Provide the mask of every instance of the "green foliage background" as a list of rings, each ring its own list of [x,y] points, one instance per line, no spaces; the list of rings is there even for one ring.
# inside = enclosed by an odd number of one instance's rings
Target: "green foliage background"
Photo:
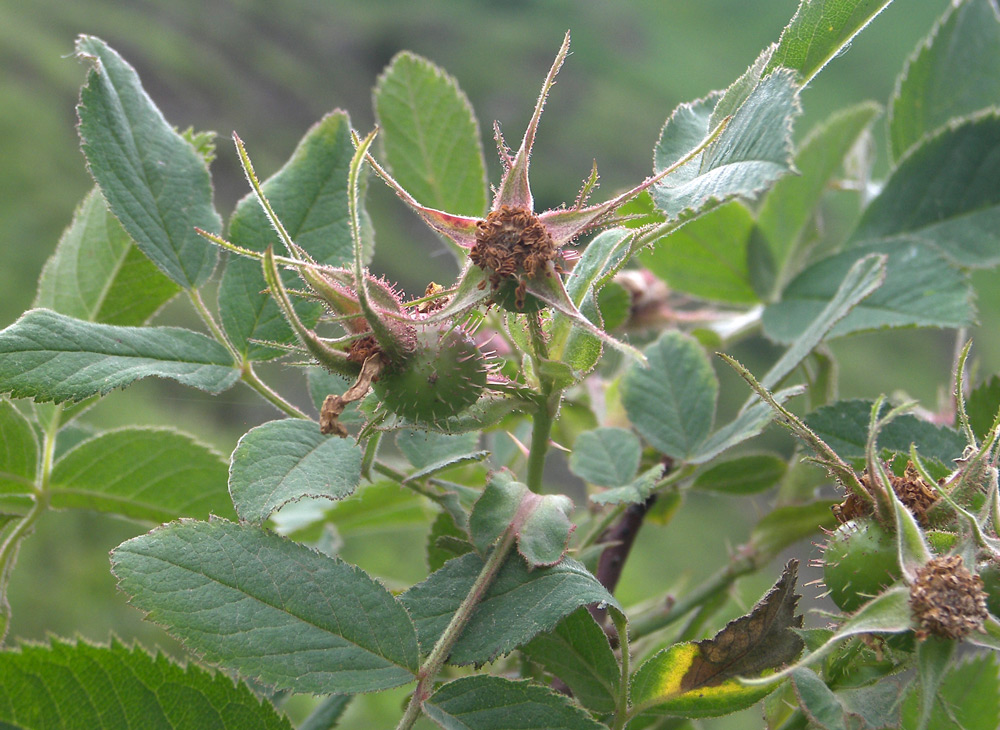
[[[235,129],[247,143],[263,178],[273,172],[309,126],[334,107],[349,110],[355,127],[365,132],[373,123],[370,89],[396,51],[407,49],[428,57],[457,77],[482,121],[497,119],[516,137],[533,105],[539,81],[567,27],[573,34],[573,54],[548,105],[532,167],[532,182],[540,210],[571,198],[596,157],[605,193],[633,184],[650,172],[653,145],[665,118],[676,105],[728,85],[783,28],[798,0],[706,0],[696,3],[582,0],[387,0],[380,3],[313,0],[140,0],[124,3],[113,0],[0,0],[0,251],[0,328],[31,305],[40,268],[91,183],[79,151],[74,107],[85,68],[68,58],[78,33],[99,35],[135,65],[149,92],[173,125],[219,131],[221,147],[213,168],[218,209],[227,214],[248,190],[227,137]],[[49,514],[21,555],[11,591],[14,637],[41,638],[48,632],[105,640],[109,630],[174,649],[173,643],[126,606],[108,571],[107,550],[142,530],[137,526],[92,514]],[[869,98],[885,105],[904,60],[948,3],[944,0],[893,3],[803,94],[805,113],[796,126],[797,138],[835,109]],[[843,393],[865,398],[902,388],[933,408],[936,383],[947,382],[953,340],[939,333],[896,331],[852,338],[852,357],[842,359]],[[229,453],[239,435],[271,414],[238,391],[218,399],[203,398],[161,382],[144,382],[95,408],[95,417],[107,427],[122,422],[177,425]],[[675,527],[665,538],[651,526],[644,533],[622,582],[621,599],[630,603],[629,584],[642,575],[643,593],[708,574],[746,534],[743,504],[710,497],[689,500],[684,521],[699,531],[700,516],[710,515],[714,525],[730,519],[733,529],[692,551],[690,535]],[[434,257],[435,241],[383,186],[373,183],[368,201],[380,244],[373,268],[415,293],[430,279],[448,280],[447,257]],[[1000,338],[992,332],[1000,310],[1000,287],[988,285],[995,272],[976,273],[981,326],[971,333],[986,374],[1000,370]],[[409,558],[373,530],[368,556],[344,556],[413,582],[426,570],[414,550]],[[771,347],[759,339],[735,354],[754,371],[770,357]],[[732,394],[734,409],[746,393],[729,370],[719,369],[723,395]],[[755,597],[770,579],[766,574],[742,587]],[[674,565],[670,555],[697,555],[703,563]],[[495,155],[487,154],[490,181],[500,178]],[[159,319],[170,323],[180,316],[168,308]]]

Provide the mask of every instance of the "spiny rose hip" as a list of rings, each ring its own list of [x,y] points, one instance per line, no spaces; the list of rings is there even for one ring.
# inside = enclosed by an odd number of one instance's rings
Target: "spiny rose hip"
[[[388,410],[414,423],[431,424],[460,413],[477,401],[487,382],[486,358],[474,343],[461,330],[444,331],[431,327],[418,330],[414,349],[405,360],[384,370],[374,385],[375,390]]]

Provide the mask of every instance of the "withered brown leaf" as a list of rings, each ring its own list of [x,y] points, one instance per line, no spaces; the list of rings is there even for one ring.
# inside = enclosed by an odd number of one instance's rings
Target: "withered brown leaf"
[[[800,596],[794,592],[797,573],[798,561],[790,560],[786,565],[780,578],[750,613],[732,621],[713,637],[696,643],[700,650],[681,681],[680,689],[684,692],[708,686],[716,686],[737,676],[757,676],[766,669],[775,668],[795,660],[803,649],[803,641],[791,628],[801,628],[803,617],[794,613]]]

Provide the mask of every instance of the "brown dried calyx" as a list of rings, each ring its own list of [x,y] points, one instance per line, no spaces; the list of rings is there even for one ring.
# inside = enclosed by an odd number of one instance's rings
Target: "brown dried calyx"
[[[497,289],[505,279],[517,279],[516,304],[518,309],[523,308],[526,287],[525,278],[531,278],[541,273],[550,274],[549,263],[557,259],[558,249],[550,233],[534,213],[526,209],[502,205],[498,209],[490,212],[485,219],[478,222],[475,238],[476,242],[470,252],[470,258],[475,265],[490,273],[489,281],[493,290]]]
[[[903,476],[894,475],[887,464],[885,470],[888,476],[893,490],[899,499],[912,513],[920,525],[927,526],[927,512],[939,499],[937,494],[920,475],[912,462],[908,462]],[[849,493],[843,502],[834,506],[833,511],[840,524],[871,514],[871,504],[853,493]],[[860,477],[861,484],[870,494],[874,494],[875,487],[870,474],[867,470]]]
[[[320,410],[320,432],[326,435],[336,435],[342,438],[348,437],[348,430],[338,419],[348,405],[365,397],[388,362],[374,335],[367,335],[352,341],[348,354],[348,360],[361,365],[361,370],[354,384],[342,394],[338,395],[331,394],[326,397]]]
[[[959,640],[974,631],[983,631],[984,622],[988,616],[982,578],[977,575],[972,575],[964,565],[961,557],[955,554],[932,559],[917,571],[916,579],[910,588],[910,606],[919,627],[915,633],[920,640],[930,635]]]

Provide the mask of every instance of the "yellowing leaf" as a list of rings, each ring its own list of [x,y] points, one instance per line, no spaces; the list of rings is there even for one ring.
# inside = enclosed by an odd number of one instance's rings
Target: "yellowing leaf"
[[[631,699],[635,711],[691,717],[724,715],[753,705],[775,688],[777,684],[750,686],[742,685],[736,678],[743,676],[759,676],[795,659],[802,650],[802,640],[789,628],[802,626],[802,616],[794,613],[799,596],[794,591],[798,561],[790,561],[775,585],[750,613],[731,622],[712,639],[678,644],[659,652],[639,668],[632,680]]]

